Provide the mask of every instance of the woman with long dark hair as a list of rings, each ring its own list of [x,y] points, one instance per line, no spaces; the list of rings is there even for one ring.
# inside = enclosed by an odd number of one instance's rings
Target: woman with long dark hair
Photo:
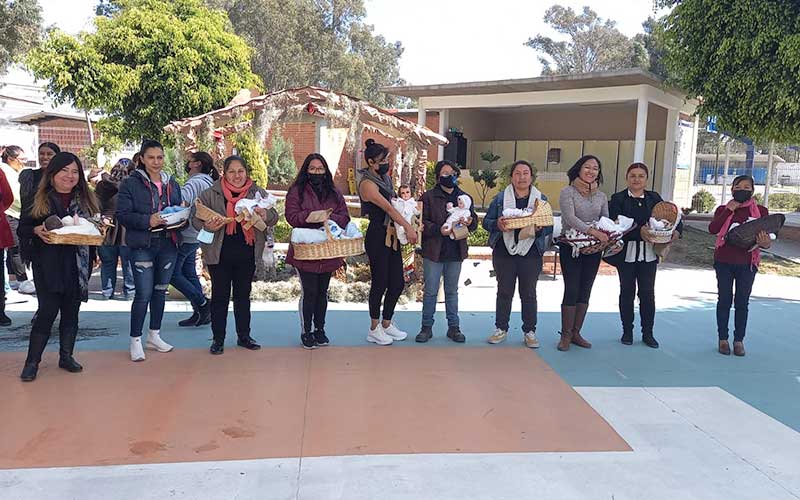
[[[396,249],[387,239],[387,230],[392,223],[401,226],[405,229],[409,244],[416,245],[417,235],[412,226],[391,204],[391,199],[397,197],[391,179],[388,174],[390,167],[388,162],[389,148],[368,138],[364,152],[364,156],[367,167],[362,171],[362,177],[358,189],[361,200],[362,212],[370,221],[365,237],[365,247],[371,270],[371,283],[369,295],[369,308],[371,323],[367,341],[382,345],[388,345],[397,340],[406,340],[407,333],[399,329],[392,321],[394,310],[404,288],[403,263],[399,244]],[[381,319],[381,303],[383,308]]]
[[[161,144],[153,140],[144,140],[140,150],[140,159],[133,173],[121,183],[117,200],[117,219],[125,229],[125,244],[131,249],[134,271],[135,293],[131,311],[130,352],[132,361],[145,361],[144,347],[161,352],[170,352],[174,347],[161,339],[160,332],[167,291],[175,266],[180,235],[178,231],[165,228],[166,223],[159,213],[167,207],[181,205],[182,200],[180,187],[172,176],[163,171],[164,163],[164,150]],[[142,340],[142,330],[149,305],[150,312],[149,334],[143,346]]]
[[[20,235],[33,238],[31,252],[33,273],[37,288],[39,310],[31,330],[28,353],[21,375],[23,381],[34,380],[56,316],[60,313],[59,334],[60,338],[59,367],[73,373],[81,372],[83,367],[72,358],[78,329],[78,317],[80,302],[88,300],[88,286],[94,254],[90,247],[83,246],[51,244],[51,237],[44,225],[44,220],[53,215],[60,218],[69,215],[87,218],[99,213],[99,208],[94,196],[88,187],[80,160],[72,153],[63,152],[54,156],[46,168],[30,209],[23,212],[19,229]]]
[[[623,237],[625,247],[620,253],[607,261],[616,266],[620,283],[619,308],[623,331],[621,342],[626,345],[632,345],[634,324],[634,301],[638,290],[640,319],[643,343],[652,348],[658,348],[659,344],[653,333],[656,308],[654,288],[659,259],[652,243],[644,238],[640,230],[630,232]],[[644,163],[636,162],[629,166],[626,173],[627,188],[614,194],[609,201],[609,217],[615,220],[621,215],[633,219],[639,228],[648,224],[654,206],[663,200],[658,192],[645,190],[649,176],[649,169]],[[673,234],[673,239],[678,239],[683,226],[679,226]]]
[[[227,222],[219,216],[209,221],[203,221],[196,217],[191,218],[195,228],[213,233],[212,243],[202,243],[202,257],[209,270],[212,284],[211,302],[211,324],[213,340],[210,350],[211,355],[223,355],[229,304],[233,288],[233,308],[237,337],[237,345],[249,350],[257,350],[261,348],[251,336],[250,296],[257,258],[261,260],[266,241],[265,234],[277,223],[278,215],[275,209],[253,208],[265,223],[266,227],[263,231],[255,227],[246,229],[242,223],[234,220]],[[199,195],[200,201],[208,208],[231,219],[235,217],[235,205],[240,200],[256,198],[256,193],[265,198],[269,194],[251,179],[248,164],[242,157],[233,155],[225,159],[223,166],[223,176]]]
[[[729,343],[729,322],[731,305],[735,307],[733,353],[737,356],[745,356],[744,339],[747,325],[750,295],[760,261],[760,249],[767,249],[772,245],[769,235],[763,230],[756,239],[757,247],[750,251],[725,243],[725,236],[733,224],[742,224],[753,218],[761,218],[769,215],[768,209],[756,203],[753,197],[755,181],[750,175],[740,175],[735,178],[731,185],[732,200],[716,209],[712,221],[709,225],[709,233],[717,235],[714,253],[714,268],[716,273],[718,289],[718,298],[716,310],[718,337],[718,351],[724,355],[730,355],[731,351]]]
[[[285,216],[288,223],[294,228],[319,228],[323,224],[319,222],[309,222],[308,219],[312,212],[323,210],[329,211],[328,218],[344,229],[350,221],[348,210],[343,196],[335,186],[331,172],[324,157],[316,152],[307,156],[286,195]],[[290,245],[286,261],[297,269],[302,287],[302,295],[299,305],[301,317],[301,342],[304,348],[310,349],[330,344],[324,328],[328,301],[328,289],[332,273],[345,264],[342,258],[323,259],[311,261],[294,259],[294,248]]]
[[[182,240],[178,250],[178,255],[172,279],[171,284],[189,300],[193,308],[193,314],[187,319],[179,321],[178,325],[182,327],[202,326],[211,323],[211,308],[209,300],[205,297],[203,289],[196,272],[196,255],[200,245],[197,240],[198,230],[190,223],[182,232]],[[184,168],[189,177],[181,190],[182,198],[184,205],[191,207],[201,193],[212,186],[215,181],[219,178],[219,174],[210,155],[205,152],[192,152]]]
[[[598,221],[600,217],[609,215],[607,197],[599,188],[603,181],[600,159],[592,155],[584,155],[566,172],[570,184],[561,190],[559,199],[561,214],[562,234],[573,228],[580,232],[594,237],[605,244],[609,239],[608,235],[590,226],[592,222]],[[573,344],[585,348],[591,348],[591,343],[581,336],[581,331],[585,318],[593,284],[600,266],[601,253],[572,255],[572,247],[564,243],[559,243],[559,256],[565,288],[561,308],[562,327],[558,350],[565,351]]]

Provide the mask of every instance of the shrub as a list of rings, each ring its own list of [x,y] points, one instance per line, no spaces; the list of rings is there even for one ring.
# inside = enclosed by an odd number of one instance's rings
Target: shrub
[[[692,200],[692,208],[699,213],[709,213],[716,207],[716,198],[709,192],[704,190],[700,190],[693,195]]]
[[[498,175],[498,171],[494,170],[488,170],[470,169],[469,173],[473,180],[478,190],[478,195],[481,201],[481,207],[486,208],[486,198],[489,192],[497,185]]]
[[[268,170],[271,186],[286,187],[293,181],[297,173],[297,168],[293,154],[293,146],[292,142],[284,138],[280,129],[274,129],[268,154],[270,159]]]
[[[760,205],[763,205],[764,201],[764,196],[760,193],[756,193],[753,197],[756,203]]]
[[[800,211],[800,194],[796,193],[776,193],[769,196],[769,209],[773,210],[788,211]]]
[[[425,189],[429,190],[436,186],[435,167],[436,162],[431,160],[427,162],[426,167],[426,176]]]
[[[266,188],[270,179],[268,173],[270,161],[268,156],[264,150],[263,146],[259,144],[254,131],[250,129],[238,133],[233,136],[233,144],[237,151],[238,155],[244,158],[250,169],[250,176],[257,185]]]
[[[475,232],[470,233],[467,239],[470,246],[488,246],[489,232],[485,229],[479,224]]]
[[[275,242],[282,243],[289,243],[290,239],[291,230],[292,228],[285,219],[279,219],[273,230],[273,234]]]

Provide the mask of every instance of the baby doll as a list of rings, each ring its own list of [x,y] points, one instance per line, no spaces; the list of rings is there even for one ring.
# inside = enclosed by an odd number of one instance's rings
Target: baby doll
[[[410,186],[406,185],[401,185],[398,191],[400,197],[392,199],[392,206],[402,215],[404,219],[410,223],[413,223],[414,217],[419,216],[420,213],[417,207],[417,201],[413,199],[411,192]],[[405,230],[402,226],[396,225],[396,230],[398,239],[401,244],[407,244],[408,242]]]
[[[471,203],[471,198],[467,195],[460,195],[458,198],[458,206],[454,206],[449,201],[447,204],[447,210],[450,214],[442,227],[447,231],[451,231],[453,227],[460,219],[468,219],[472,216],[470,211]],[[455,240],[455,235],[450,232],[450,238]]]

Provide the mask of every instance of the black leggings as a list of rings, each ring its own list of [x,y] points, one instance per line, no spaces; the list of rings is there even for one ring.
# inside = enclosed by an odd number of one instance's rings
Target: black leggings
[[[634,326],[634,302],[638,286],[639,308],[642,333],[646,335],[652,335],[654,326],[655,306],[655,297],[654,290],[658,261],[646,262],[621,263],[617,268],[620,284],[619,306],[621,322],[625,333],[632,333]]]
[[[307,272],[299,271],[300,278],[302,289],[302,295],[300,301],[300,310],[302,318],[303,333],[312,333],[312,324],[315,329],[320,331],[324,330],[325,320],[328,302],[328,290],[332,274],[331,272],[321,273]]]
[[[78,330],[78,322],[81,299],[80,293],[77,289],[71,289],[61,293],[53,293],[43,290],[37,290],[37,296],[39,300],[39,309],[32,326],[26,363],[39,364],[51,333],[52,326],[60,312],[59,333],[60,345],[59,354],[61,358],[72,356]]]
[[[369,295],[369,310],[371,319],[378,320],[381,316],[381,303],[383,303],[383,319],[388,321],[392,319],[396,305],[404,289],[403,264],[401,252],[385,246],[386,229],[381,225],[370,223],[365,239],[365,249],[369,259],[371,274],[371,285]]]
[[[208,266],[212,284],[211,311],[211,323],[214,340],[221,342],[225,340],[228,308],[231,297],[231,287],[233,287],[233,308],[237,335],[242,338],[250,335],[251,308],[250,296],[255,267],[253,247],[227,249],[223,243],[219,264]]]
[[[572,257],[572,247],[562,243],[559,246],[559,258],[562,269],[562,273],[564,282],[564,293],[562,303],[565,306],[573,306],[577,304],[588,304],[590,298],[592,287],[598,271],[601,259],[601,253],[589,254],[588,255],[580,254],[576,257]]]

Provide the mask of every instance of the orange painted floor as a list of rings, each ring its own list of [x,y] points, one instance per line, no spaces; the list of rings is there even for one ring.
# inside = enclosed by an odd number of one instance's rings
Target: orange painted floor
[[[57,368],[56,353],[47,353],[36,382],[24,384],[17,379],[25,353],[0,353],[0,469],[15,468],[203,461],[283,457],[426,453],[467,453],[573,451],[630,451],[628,444],[536,354],[527,348],[417,348],[395,347],[329,347],[310,352],[295,348],[270,348],[252,353],[229,347],[224,355],[212,358],[206,350],[178,350],[167,354],[149,353],[145,363],[131,363],[124,351],[81,352],[77,357],[85,367],[84,374],[70,374]]]

